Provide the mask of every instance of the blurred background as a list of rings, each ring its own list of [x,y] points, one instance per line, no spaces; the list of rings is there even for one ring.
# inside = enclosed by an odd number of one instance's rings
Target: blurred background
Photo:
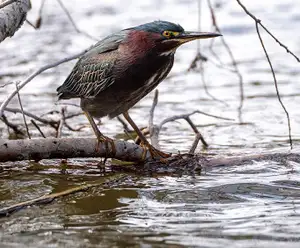
[[[95,247],[101,243],[103,247],[124,246],[162,247],[166,245],[181,246],[223,247],[227,245],[234,247],[298,247],[299,243],[299,164],[289,165],[267,161],[263,163],[251,164],[247,166],[215,169],[193,177],[176,178],[172,177],[148,178],[133,177],[120,188],[103,191],[99,189],[64,198],[49,206],[26,209],[6,219],[1,219],[0,240],[9,247],[24,245],[40,247]],[[222,154],[256,153],[262,151],[289,151],[288,129],[286,116],[278,101],[271,72],[256,32],[254,22],[235,1],[211,1],[218,26],[233,55],[242,79],[238,75],[226,48],[220,39],[188,43],[178,49],[174,66],[168,78],[159,85],[159,100],[154,119],[156,124],[167,117],[199,110],[211,114],[234,119],[234,121],[224,121],[197,114],[191,117],[210,146],[206,152]],[[63,1],[79,30],[100,39],[115,31],[159,19],[178,23],[188,30],[215,31],[207,1],[179,0],[124,1],[118,0],[73,0]],[[42,26],[36,30],[25,23],[17,33],[0,44],[0,86],[10,82],[22,81],[32,72],[42,66],[79,52],[91,46],[95,41],[84,34],[78,33],[57,1],[46,1],[42,13]],[[86,169],[87,161],[71,160],[73,164],[84,168],[70,170],[71,176],[62,175],[54,162],[44,162],[43,168],[38,167],[38,172],[30,173],[33,163],[4,164],[11,169],[0,174],[0,199],[3,206],[59,190],[91,180],[100,175],[91,167]],[[282,99],[290,115],[292,135],[296,152],[299,146],[299,131],[300,111],[299,107],[300,71],[299,63],[261,29],[262,36],[273,65]],[[242,0],[243,4],[283,43],[299,57],[300,53],[300,36],[298,31],[300,23],[299,2],[290,0],[259,1]],[[75,64],[75,60],[49,70],[36,77],[20,92],[24,109],[39,116],[44,115],[50,119],[58,119],[62,103],[80,104],[78,100],[57,102],[56,89],[66,78]],[[172,152],[188,152],[195,135],[184,120],[167,124],[160,134],[160,143],[163,149]],[[129,112],[139,126],[147,126],[153,95],[153,91]],[[80,115],[69,121],[73,128],[84,126],[81,131],[73,132],[64,127],[62,136],[94,136],[84,116]],[[101,122],[101,131],[112,138],[123,131],[123,127],[118,120],[105,118]],[[39,14],[41,0],[34,0],[26,18],[34,23]],[[15,89],[15,83],[0,88],[0,103]],[[208,59],[202,65],[198,62],[193,70],[188,70],[198,51]],[[14,124],[23,124],[22,115],[6,113],[7,118]],[[7,127],[0,121],[0,138],[9,138]],[[48,137],[55,135],[54,129],[41,125],[42,129]],[[77,106],[67,105],[68,114],[81,112]],[[30,124],[30,133],[35,137],[40,137],[39,132]],[[14,97],[9,106],[19,108],[18,100]],[[241,106],[240,86],[243,82],[244,100]],[[200,144],[196,152],[203,151]]]

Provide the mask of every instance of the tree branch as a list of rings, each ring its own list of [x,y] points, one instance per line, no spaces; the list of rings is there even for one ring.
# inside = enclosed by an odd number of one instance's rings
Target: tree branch
[[[105,142],[98,145],[97,139],[91,138],[64,138],[60,139],[52,138],[43,139],[19,140],[0,140],[0,162],[13,161],[30,160],[53,159],[84,157],[100,157],[115,158],[120,160],[136,162],[146,160],[151,158],[150,153],[134,143],[123,141],[114,141],[116,149],[116,154],[112,154],[112,151],[107,151]]]
[[[49,69],[57,66],[61,64],[78,58],[82,55],[88,51],[88,49],[86,49],[86,50],[58,61],[55,62],[41,67],[30,75],[30,76],[23,81],[19,84],[18,83],[18,88],[19,90],[23,88],[26,85],[34,78],[38,75],[45,71]],[[15,90],[9,95],[8,96],[4,102],[3,101],[0,107],[0,116],[2,116],[4,112],[6,107],[8,104],[13,98],[17,93],[17,90]]]
[[[0,42],[1,42],[8,37],[12,37],[17,30],[21,27],[24,22],[26,18],[27,13],[31,8],[31,4],[30,0],[10,0],[6,1],[0,0]]]

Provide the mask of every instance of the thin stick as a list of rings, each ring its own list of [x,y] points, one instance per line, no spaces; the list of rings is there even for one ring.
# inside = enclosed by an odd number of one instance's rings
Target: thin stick
[[[89,34],[85,32],[80,30],[77,26],[69,12],[67,8],[66,8],[61,0],[57,0],[57,1],[67,16],[71,23],[77,33],[80,33],[95,41],[99,41],[99,39],[90,35]]]
[[[234,67],[234,72],[237,76],[239,80],[240,96],[240,102],[238,108],[238,112],[239,122],[242,123],[242,111],[244,99],[244,87],[243,78],[241,73],[239,69],[233,53],[230,48],[224,37],[225,36],[220,36],[221,40],[225,48],[231,59],[233,67]],[[216,17],[210,0],[207,0],[208,6],[210,10],[212,21],[216,31],[220,33],[221,33],[221,31],[217,23]]]
[[[200,70],[201,80],[206,94],[210,97],[215,101],[216,101],[220,102],[226,106],[228,106],[228,105],[225,101],[218,99],[209,92],[206,81],[204,65],[204,62],[201,58],[200,60]]]
[[[289,140],[291,149],[293,149],[293,143],[291,133],[291,126],[289,114],[286,108],[281,99],[280,93],[279,92],[278,85],[276,77],[271,61],[269,57],[266,49],[261,36],[259,29],[259,22],[255,22],[256,26],[256,30],[261,44],[265,54],[270,67],[274,82],[275,87],[278,100],[286,115],[287,116],[288,126]]]
[[[196,110],[188,114],[186,114],[178,115],[167,118],[161,122],[157,128],[157,134],[162,128],[162,126],[169,122],[172,122],[180,119],[184,119],[191,127],[196,135],[195,139],[192,146],[190,150],[190,153],[194,153],[195,150],[200,140],[205,148],[208,147],[208,143],[207,143],[202,135],[194,124],[190,118],[190,116],[196,113],[200,113],[208,116],[220,119],[229,120],[233,120],[231,119],[225,118],[213,115],[208,114],[204,112]]]
[[[63,107],[62,106],[60,114],[61,116],[58,129],[57,128],[57,133],[56,138],[60,138],[61,136],[63,127],[65,123],[65,116],[64,114],[66,109],[67,108]]]
[[[18,99],[22,114],[24,123],[25,125],[26,131],[29,139],[31,139],[30,132],[29,134],[29,129],[27,124],[24,112],[23,107],[21,100],[21,98],[19,92],[18,83],[16,83],[15,86],[16,86],[17,94]]]
[[[122,124],[123,128],[125,131],[125,132],[130,133],[131,131],[127,124],[121,117],[117,116],[117,120]]]
[[[219,101],[227,106],[229,105],[227,103],[223,101],[218,99],[211,94],[208,89],[205,76],[204,63],[205,62],[208,60],[207,57],[203,56],[201,53],[201,40],[199,39],[197,39],[197,53],[189,68],[188,67],[188,71],[190,71],[196,68],[197,64],[198,60],[199,61],[200,71],[201,80],[204,88],[205,93],[212,99],[215,101]],[[202,5],[201,7],[202,0],[198,0],[198,31],[201,32],[201,17]]]
[[[277,42],[281,47],[285,48],[286,52],[292,55],[297,61],[298,62],[300,62],[300,59],[292,52],[272,34],[261,22],[261,21],[248,11],[246,7],[238,0],[237,1],[239,5],[240,5],[247,15],[248,15],[255,21],[256,29],[259,39],[270,67],[272,74],[276,91],[277,97],[279,102],[285,113],[286,114],[288,123],[289,141],[291,149],[293,148],[292,138],[291,133],[291,127],[289,114],[281,99],[278,88],[278,85],[274,70],[270,59],[263,42],[259,29],[259,25]]]
[[[39,29],[41,27],[42,21],[42,11],[46,0],[42,0],[39,10],[39,14],[37,20],[36,18],[35,24],[34,24],[27,19],[25,20],[29,25],[35,29]]]
[[[241,0],[237,0],[238,4],[242,7],[246,14],[248,15],[266,31],[278,44],[286,50],[286,52],[293,56],[297,61],[298,62],[300,62],[299,56],[298,58],[294,53],[289,50],[287,46],[282,43],[261,23],[261,21],[248,11],[246,7],[239,1]]]
[[[34,205],[44,204],[51,203],[54,199],[68,195],[76,193],[81,191],[85,191],[91,188],[96,187],[102,186],[105,187],[110,187],[114,184],[118,183],[121,179],[125,179],[129,176],[125,175],[121,174],[122,175],[110,175],[107,181],[104,181],[104,177],[100,182],[96,183],[82,185],[65,190],[61,192],[49,194],[30,200],[18,203],[14,205],[4,208],[0,209],[0,217],[5,217],[9,215],[26,207]]]
[[[224,120],[233,121],[234,121],[233,119],[221,117],[219,116],[208,114],[204,112],[197,110],[187,114],[177,115],[167,118],[162,121],[159,126],[159,129],[161,129],[163,125],[169,122],[170,122],[180,119],[186,119],[188,117],[197,113],[205,115],[211,117]]]
[[[202,136],[199,132],[198,134],[196,134],[194,141],[189,151],[189,154],[194,154],[197,147]]]
[[[201,6],[202,8],[201,4],[202,0],[198,0],[198,7],[197,5],[198,9],[198,30],[200,33],[201,29],[201,10],[202,10]],[[200,54],[201,50],[201,44],[200,39],[197,39],[197,54]]]
[[[154,114],[156,106],[157,106],[158,100],[159,91],[156,88],[154,95],[154,97],[152,105],[150,110],[149,121],[149,131],[150,139],[151,143],[155,148],[160,149],[159,141],[158,137],[159,131],[157,126],[155,125],[154,124]]]
[[[87,48],[86,50],[58,61],[55,62],[41,67],[30,75],[30,76],[23,81],[18,85],[19,90],[23,88],[26,85],[34,78],[38,75],[47,70],[57,66],[63,63],[76,59],[81,56],[89,50]],[[6,107],[8,104],[18,92],[19,91],[15,90],[9,95],[8,96],[5,101],[1,104],[0,109],[0,116],[2,116],[4,112]]]
[[[0,88],[3,88],[11,84],[13,84],[13,82],[8,82],[10,83],[6,83],[2,85],[0,85]]]
[[[46,137],[40,128],[35,121],[31,119],[31,123],[35,126],[43,138],[47,138]]]
[[[8,112],[17,113],[22,113],[20,114],[24,113],[27,116],[40,122],[44,124],[49,125],[54,128],[57,129],[58,123],[57,121],[48,120],[37,116],[25,110],[22,111],[21,109],[13,108],[6,108],[4,109]]]
[[[2,115],[1,117],[0,115],[0,119],[3,121],[6,126],[12,129],[14,130],[12,131],[14,131],[17,136],[18,134],[23,136],[24,135],[23,131],[20,130],[17,125],[14,124],[9,122],[5,115]]]
[[[192,128],[196,135],[196,139],[199,139],[197,138],[198,136],[205,148],[208,147],[208,143],[207,143],[202,135],[194,124],[190,118],[191,117],[188,117],[185,119]]]
[[[9,5],[17,1],[18,0],[8,0],[2,3],[0,3],[0,9],[1,9],[7,6],[8,5]]]

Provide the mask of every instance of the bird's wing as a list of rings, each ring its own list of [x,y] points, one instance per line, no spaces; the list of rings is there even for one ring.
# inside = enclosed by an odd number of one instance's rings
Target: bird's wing
[[[117,53],[116,51],[126,34],[124,31],[117,34],[109,36],[96,44],[86,53],[82,56],[75,66],[70,74],[63,84],[63,85],[57,88],[59,99],[64,99],[80,97],[81,98],[91,98],[96,96],[102,91],[111,85],[114,81],[112,71],[117,58]]]

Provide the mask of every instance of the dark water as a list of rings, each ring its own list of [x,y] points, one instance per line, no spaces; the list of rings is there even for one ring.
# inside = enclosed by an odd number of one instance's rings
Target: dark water
[[[266,161],[251,163],[241,166],[233,166],[203,170],[199,175],[176,177],[164,176],[148,177],[130,175],[110,188],[97,187],[58,199],[47,205],[30,207],[0,220],[0,247],[166,247],[196,246],[208,247],[300,247],[300,165],[294,162],[282,163]],[[234,73],[216,66],[219,62],[209,50],[209,41],[201,41],[201,52],[210,59],[205,65],[205,77],[209,92],[224,103],[212,99],[205,91],[199,72],[185,72],[196,54],[197,42],[187,44],[178,50],[175,64],[170,77],[159,86],[159,103],[155,113],[155,123],[170,116],[199,110],[209,113],[235,119],[232,123],[196,114],[192,118],[210,145],[207,152],[221,154],[254,154],[260,152],[289,151],[287,120],[278,102],[271,74],[255,31],[253,22],[234,1],[218,1],[220,6],[216,11],[220,28],[234,55],[243,76],[245,97],[242,112],[243,125],[238,125],[239,81]],[[37,31],[26,25],[11,39],[6,40],[0,44],[0,85],[10,82],[21,81],[38,67],[78,52],[90,46],[95,41],[76,33],[56,1],[47,1],[43,13],[43,27]],[[196,30],[198,26],[198,6],[196,1],[86,1],[75,0],[71,3],[64,1],[80,29],[99,38],[117,30],[155,19],[164,19],[179,23],[188,30]],[[44,161],[40,164],[26,163],[3,163],[4,171],[0,173],[0,203],[2,207],[50,193],[60,192],[74,186],[101,181],[102,177],[93,160],[70,160],[66,175],[62,173],[58,161]],[[299,3],[295,1],[248,1],[243,3],[266,24],[275,35],[300,57],[298,28],[300,23]],[[299,64],[263,32],[265,44],[272,60],[284,102],[290,114],[295,151],[299,150],[299,80],[300,70]],[[39,116],[62,107],[56,103],[55,89],[63,82],[75,62],[70,62],[48,71],[37,77],[21,91],[21,97],[25,109]],[[169,151],[188,151],[195,135],[184,121],[167,124],[160,134],[161,147]],[[133,119],[141,126],[146,126],[153,95],[151,94],[131,110]],[[123,131],[122,125],[116,120],[103,119],[102,131],[110,137]],[[201,22],[202,30],[211,31],[211,20],[206,4],[202,1]],[[214,50],[229,68],[231,61],[220,41],[215,41]],[[93,136],[88,125],[80,132],[73,132],[63,129],[63,136]],[[70,123],[74,128],[87,123],[83,115],[73,119]],[[13,84],[0,89],[1,101],[15,88]],[[33,21],[36,17],[40,1],[35,1],[28,19]],[[10,121],[22,124],[22,116],[7,114]],[[1,138],[7,138],[7,128],[0,122]],[[55,135],[53,129],[42,127],[47,136]],[[35,137],[40,137],[35,128],[29,125],[31,134]],[[79,112],[78,107],[68,106],[68,113]],[[47,118],[60,119],[58,114],[47,114]],[[11,107],[19,107],[16,99],[11,102]],[[200,145],[196,151],[203,151]]]

